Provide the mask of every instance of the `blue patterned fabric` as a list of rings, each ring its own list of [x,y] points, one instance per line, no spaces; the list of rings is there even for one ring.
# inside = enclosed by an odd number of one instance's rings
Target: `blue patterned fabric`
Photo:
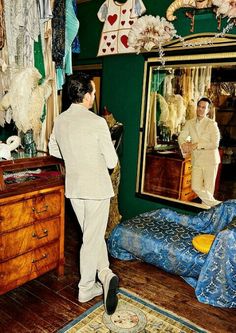
[[[221,307],[236,307],[236,200],[229,200],[208,210],[197,214],[193,216],[189,215],[181,214],[169,209],[161,209],[141,214],[131,219],[122,222],[114,228],[108,240],[108,250],[113,257],[123,260],[131,260],[137,258],[161,268],[168,272],[182,276],[189,284],[195,288],[195,292],[197,299],[201,302]],[[216,237],[208,254],[203,254],[196,250],[192,245],[192,237],[204,233],[216,234]]]

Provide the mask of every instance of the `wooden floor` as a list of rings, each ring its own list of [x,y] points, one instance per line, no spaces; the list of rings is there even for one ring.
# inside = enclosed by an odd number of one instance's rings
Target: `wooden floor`
[[[66,237],[65,246],[66,254],[65,277],[58,279],[54,272],[50,272],[41,277],[5,294],[0,297],[0,333],[21,333],[56,332],[62,327],[82,313],[97,301],[101,299],[101,296],[88,303],[81,305],[77,300],[77,295],[78,291],[77,287],[79,276],[78,268],[79,248],[81,237],[80,231],[73,216],[66,220],[66,229],[65,233]],[[139,261],[123,262],[111,258],[111,266],[114,272],[117,273],[120,279],[120,286],[125,288],[155,303],[184,317],[214,333],[232,333],[236,332],[236,311],[232,309],[221,309],[199,303],[195,298],[194,291],[190,286],[179,277],[169,274],[150,265]]]

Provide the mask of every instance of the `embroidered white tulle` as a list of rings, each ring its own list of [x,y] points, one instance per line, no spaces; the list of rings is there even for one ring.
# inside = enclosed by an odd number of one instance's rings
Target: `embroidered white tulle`
[[[37,1],[33,0],[4,0],[5,21],[6,29],[6,36],[8,49],[9,61],[10,66],[16,65],[24,67],[29,66],[33,66],[34,62],[34,41],[37,41],[40,32],[39,25],[39,10],[38,6]]]

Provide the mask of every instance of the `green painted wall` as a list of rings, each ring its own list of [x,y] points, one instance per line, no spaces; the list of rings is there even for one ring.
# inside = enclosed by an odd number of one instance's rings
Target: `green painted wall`
[[[124,124],[124,131],[123,142],[120,159],[121,163],[121,179],[119,199],[120,211],[124,218],[128,218],[142,212],[147,211],[161,207],[163,204],[143,199],[137,198],[135,194],[138,152],[139,130],[140,115],[141,109],[144,60],[142,55],[133,54],[108,56],[104,57],[96,57],[98,49],[101,32],[104,24],[98,20],[97,13],[104,0],[94,0],[78,6],[78,17],[80,22],[79,37],[81,45],[81,54],[75,55],[73,61],[74,65],[94,63],[102,63],[103,68],[102,87],[102,106],[106,105],[111,113],[112,112],[116,119]],[[217,31],[217,21],[213,13],[208,10],[195,18],[195,29],[194,33],[202,32]],[[165,16],[166,10],[172,1],[143,0],[147,10],[146,15],[154,15]],[[190,34],[190,20],[186,18],[184,10],[177,10],[178,19],[174,23],[179,35],[185,36]],[[124,2],[127,0],[119,0],[119,2]]]

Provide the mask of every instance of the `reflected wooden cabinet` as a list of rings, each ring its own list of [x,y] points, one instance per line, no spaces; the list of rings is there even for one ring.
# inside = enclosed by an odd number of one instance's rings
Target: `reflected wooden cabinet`
[[[0,162],[0,182],[1,186],[0,195],[0,295],[53,269],[57,270],[58,275],[64,275],[64,182],[60,162],[56,159],[48,156],[42,157]]]
[[[145,177],[144,180],[144,192],[152,193],[157,195],[164,196],[185,201],[190,201],[197,197],[195,193],[191,190],[191,159],[184,159],[179,156],[174,154],[169,157],[166,155],[148,153],[146,156]]]

